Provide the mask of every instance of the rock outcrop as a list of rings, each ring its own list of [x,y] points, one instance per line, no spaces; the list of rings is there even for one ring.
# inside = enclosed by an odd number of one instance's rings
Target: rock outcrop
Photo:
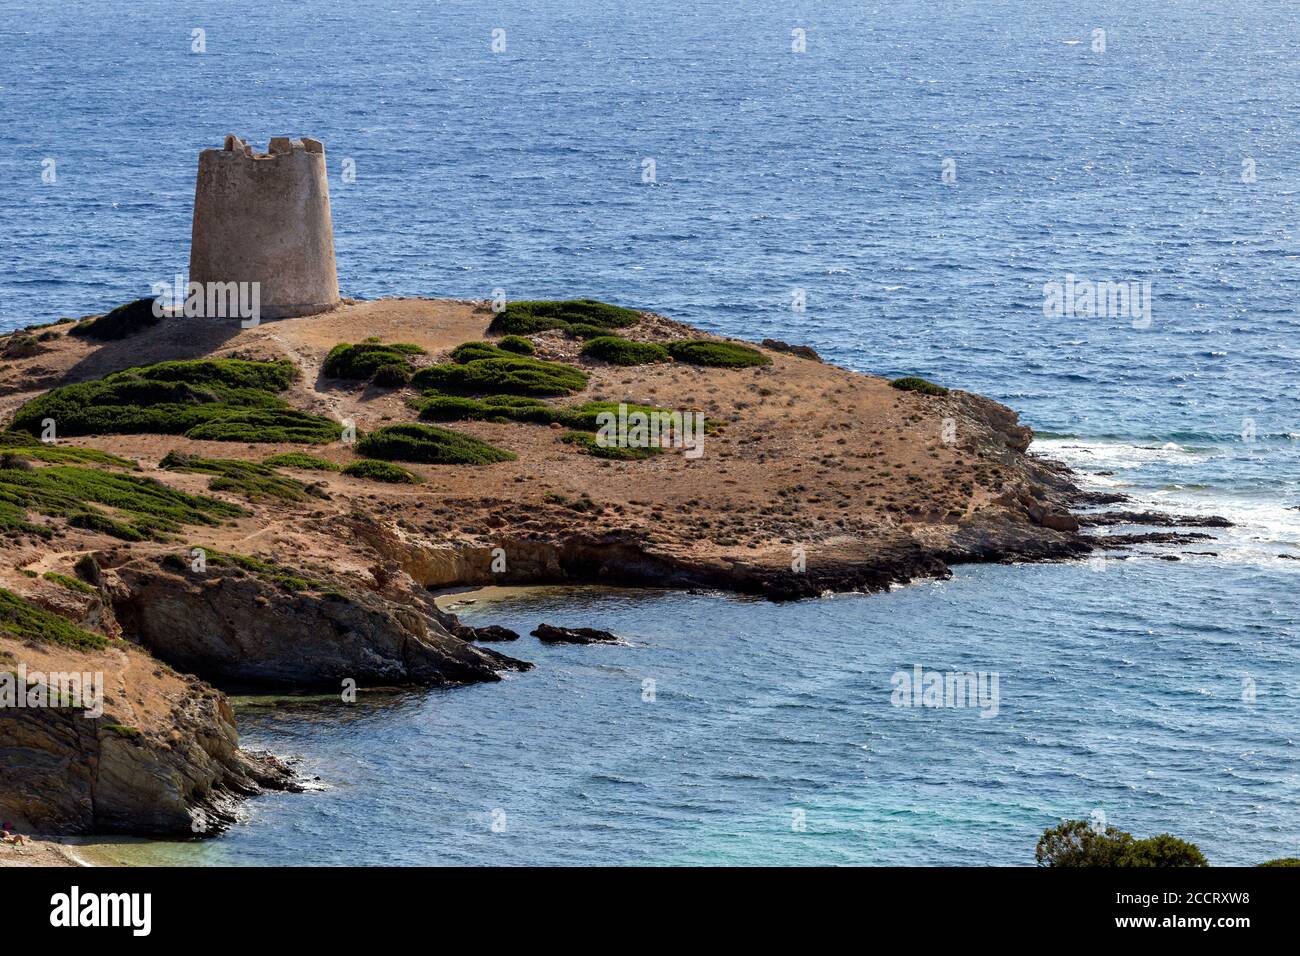
[[[572,628],[565,628],[542,623],[530,633],[544,643],[557,644],[580,644],[623,643],[622,639],[610,632],[586,627]]]
[[[188,837],[214,834],[234,822],[239,800],[266,790],[297,788],[291,770],[272,755],[240,751],[233,713],[223,695],[191,678],[185,678],[133,648],[106,654],[94,661],[67,660],[66,667],[100,667],[110,690],[102,716],[93,717],[76,707],[0,707],[0,818],[17,821],[25,832],[72,834],[105,833]]]
[[[139,562],[117,569],[113,603],[121,626],[161,661],[219,684],[338,688],[345,678],[363,685],[415,684],[441,686],[500,680],[500,671],[527,669],[528,664],[470,644],[445,628],[420,594],[411,594],[404,604],[364,590],[290,591],[252,575],[211,567],[200,575]]]

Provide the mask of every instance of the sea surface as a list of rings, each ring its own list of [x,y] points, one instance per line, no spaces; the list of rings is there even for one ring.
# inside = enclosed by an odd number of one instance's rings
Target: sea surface
[[[627,647],[546,648],[528,636],[505,649],[539,666],[494,686],[366,698],[354,707],[314,703],[241,708],[245,744],[297,757],[321,789],[251,801],[244,823],[213,842],[100,847],[134,862],[257,863],[1031,863],[1037,833],[1063,817],[1095,817],[1139,835],[1168,831],[1198,843],[1214,863],[1247,864],[1300,850],[1300,237],[1300,22],[1292,2],[699,2],[674,6],[629,2],[116,2],[61,4],[0,1],[0,330],[104,311],[186,271],[196,154],[235,132],[264,147],[270,135],[312,135],[326,142],[341,285],[354,298],[412,294],[470,298],[588,296],[651,309],[722,334],[810,343],[830,361],[877,375],[916,374],[1006,401],[1040,434],[1034,448],[1077,467],[1089,487],[1127,491],[1143,506],[1228,516],[1239,524],[1209,541],[1066,565],[959,568],[951,581],[782,605],[704,594],[546,591],[468,606],[466,619],[528,630],[538,622],[606,627],[628,637]],[[893,706],[894,675],[918,667],[999,675],[998,711]],[[1151,283],[1151,318],[1044,314],[1045,284],[1068,278]]]

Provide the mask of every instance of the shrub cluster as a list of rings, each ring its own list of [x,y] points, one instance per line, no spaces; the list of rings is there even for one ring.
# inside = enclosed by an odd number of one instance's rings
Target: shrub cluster
[[[625,447],[613,445],[606,446],[599,444],[595,435],[585,432],[569,432],[562,436],[561,441],[577,446],[591,456],[616,460],[642,460],[662,453],[662,449],[657,447]]]
[[[278,474],[273,468],[261,463],[234,459],[217,459],[197,457],[173,451],[164,457],[160,463],[162,469],[211,475],[209,490],[235,492],[253,501],[272,499],[299,502],[311,498],[311,489],[300,481]]]
[[[347,476],[390,483],[398,483],[415,484],[420,482],[419,477],[406,469],[388,462],[371,459],[362,459],[351,462],[341,472]]]
[[[1045,830],[1035,849],[1035,859],[1039,866],[1062,867],[1202,867],[1208,865],[1205,857],[1195,845],[1167,834],[1136,840],[1131,834],[1114,827],[1097,828],[1088,820],[1073,820]]]
[[[535,348],[530,340],[518,335],[506,335],[497,342],[498,348],[508,352],[523,355],[531,355],[535,353]]]
[[[0,532],[30,533],[49,538],[51,530],[27,520],[27,510],[63,519],[71,526],[101,532],[127,541],[162,540],[185,525],[217,525],[228,519],[247,516],[245,509],[210,497],[190,495],[167,486],[153,479],[70,465],[56,465],[34,469],[0,469]],[[113,509],[112,514],[99,510],[96,504]]]
[[[399,424],[379,428],[363,437],[357,444],[357,452],[366,457],[387,460],[435,464],[484,464],[513,460],[517,457],[512,453],[495,447],[472,436],[440,427],[417,424]]]
[[[668,361],[670,357],[669,350],[658,343],[638,342],[615,336],[602,335],[591,339],[582,347],[581,354],[585,356],[624,366],[633,366]]]
[[[484,343],[467,343],[458,347],[460,358],[453,351],[453,363],[435,365],[421,370],[411,380],[416,388],[455,395],[487,395],[562,396],[571,394],[586,388],[588,376],[579,370],[563,364],[505,354],[485,355],[483,349],[494,349]]]
[[[409,356],[425,354],[425,350],[419,346],[408,343],[382,343],[370,340],[357,344],[340,343],[330,350],[321,370],[326,377],[358,381],[369,381],[376,385],[388,387],[400,386],[409,382],[414,370]]]
[[[639,321],[640,315],[634,310],[587,299],[571,300],[535,300],[509,303],[504,310],[495,317],[488,331],[497,334],[526,335],[551,329],[560,329],[583,338],[591,336],[579,334],[575,328],[579,326],[604,332],[633,325]]]
[[[298,374],[295,366],[289,361],[257,362],[228,359],[165,362],[123,370],[99,380],[60,387],[26,403],[17,412],[9,428],[40,436],[45,418],[54,419],[60,436],[137,433],[178,434],[195,439],[273,443],[325,443],[339,439],[341,426],[331,420],[299,411],[274,394],[287,388]]]
[[[80,629],[64,618],[39,608],[13,592],[0,588],[0,632],[15,638],[43,643],[51,643],[84,651],[101,649],[110,645],[110,639]]]
[[[733,343],[704,340],[682,340],[666,343],[666,350],[677,361],[700,366],[732,368],[741,368],[767,365],[772,362],[769,357],[750,347]]]

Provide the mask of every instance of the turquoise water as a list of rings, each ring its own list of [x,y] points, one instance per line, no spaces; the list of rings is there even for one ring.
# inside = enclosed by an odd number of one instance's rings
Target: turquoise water
[[[245,712],[245,741],[299,757],[326,789],[251,802],[247,824],[208,844],[133,849],[212,862],[1029,862],[1036,833],[1057,818],[1100,812],[1135,833],[1167,829],[1200,843],[1214,862],[1244,863],[1297,851],[1298,584],[1300,545],[1297,197],[1300,193],[1300,29],[1289,2],[782,4],[705,1],[682,8],[631,3],[407,4],[102,2],[91,6],[0,2],[0,329],[103,310],[185,270],[196,153],[225,136],[315,135],[327,142],[341,281],[348,295],[545,296],[584,294],[652,309],[721,333],[805,342],[849,368],[889,375],[915,373],[1005,400],[1045,436],[1035,447],[1081,469],[1090,488],[1123,490],[1168,511],[1226,514],[1240,524],[1203,545],[1148,549],[1131,560],[1047,567],[961,568],[952,582],[783,606],[691,595],[558,597],[482,610],[483,622],[603,624],[637,638],[634,648],[545,649],[526,637],[516,652],[540,667],[494,687],[409,695],[357,707]],[[1000,714],[891,707],[889,676],[912,665],[999,673]],[[1043,316],[1043,284],[1067,276],[1152,282],[1153,322]],[[658,681],[655,704],[640,702],[645,675]],[[792,29],[806,29],[807,53],[790,52]],[[205,29],[207,53],[190,53],[193,29]],[[642,183],[643,160],[654,159],[657,183]],[[806,290],[806,312],[790,310],[794,289]],[[506,52],[490,51],[496,28],[506,30]],[[955,160],[956,182],[941,181],[943,160]]]

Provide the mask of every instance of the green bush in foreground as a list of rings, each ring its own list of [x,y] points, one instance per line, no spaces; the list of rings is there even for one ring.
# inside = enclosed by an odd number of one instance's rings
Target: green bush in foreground
[[[211,475],[209,490],[234,492],[254,501],[269,499],[298,502],[305,501],[311,497],[311,491],[304,483],[277,473],[273,468],[261,463],[232,459],[216,459],[196,457],[173,451],[163,458],[159,466],[164,469]]]
[[[214,498],[186,494],[153,479],[68,465],[26,470],[0,468],[0,531],[33,533],[48,538],[50,529],[25,521],[27,509],[66,520],[69,525],[101,532],[126,540],[161,539],[185,525],[214,525],[249,514],[242,508]],[[112,515],[98,510],[96,504],[114,509]]]
[[[40,609],[13,592],[0,588],[0,633],[23,640],[30,640],[42,643],[51,643],[80,650],[97,650],[108,646],[110,642],[108,638],[82,630],[62,617]]]
[[[270,456],[264,459],[262,464],[274,468],[282,467],[303,470],[309,470],[335,472],[339,471],[339,466],[325,459],[309,454],[298,452],[290,452]]]
[[[385,380],[374,382],[378,385],[405,384],[414,370],[408,356],[425,354],[425,350],[419,346],[408,343],[394,343],[388,344],[368,341],[356,344],[341,343],[332,347],[321,369],[326,377],[360,381],[371,381],[381,377]]]
[[[86,320],[76,325],[70,330],[70,334],[102,341],[121,340],[158,324],[162,319],[154,314],[155,298],[144,298],[119,306],[101,316]]]
[[[1258,865],[1262,867],[1300,867],[1300,858],[1290,857],[1272,859]]]
[[[585,373],[566,365],[529,358],[510,356],[471,359],[462,364],[440,364],[420,370],[411,381],[416,388],[456,395],[485,395],[564,396],[586,388],[588,378]]]
[[[668,349],[658,343],[638,342],[615,336],[601,336],[590,339],[583,347],[580,353],[585,356],[624,366],[633,366],[668,361],[670,357]]]
[[[56,388],[20,407],[9,428],[40,436],[45,418],[53,419],[59,436],[141,433],[178,434],[197,439],[274,443],[325,443],[339,439],[341,427],[338,423],[294,409],[274,393],[287,389],[298,373],[292,362],[253,362],[229,359],[166,362],[123,370],[99,380]]]
[[[357,444],[357,453],[369,458],[431,464],[486,464],[516,459],[513,453],[495,447],[472,436],[440,427],[416,424],[399,424],[380,428],[364,436]]]
[[[669,354],[678,361],[701,366],[731,368],[741,368],[767,365],[771,363],[771,359],[755,349],[739,344],[706,340],[682,340],[667,343],[666,348]]]
[[[922,378],[914,376],[907,376],[890,381],[891,386],[899,390],[919,392],[923,394],[938,396],[947,395],[949,390]]]
[[[599,444],[595,435],[584,432],[568,432],[560,438],[563,442],[579,447],[588,454],[596,457],[614,460],[643,460],[662,453],[662,449],[657,447],[623,447],[614,445],[606,446]]]
[[[362,459],[349,463],[342,471],[343,475],[389,483],[398,483],[415,484],[420,482],[419,477],[406,469],[388,462],[371,459]]]
[[[1205,857],[1195,845],[1167,834],[1136,840],[1130,834],[1111,826],[1099,831],[1089,820],[1073,820],[1045,830],[1036,847],[1035,859],[1039,866],[1060,867],[1126,867],[1130,868],[1185,867],[1202,867],[1208,865]]]
[[[551,329],[569,330],[575,323],[609,331],[637,324],[640,314],[634,310],[586,299],[572,300],[534,300],[509,303],[503,311],[496,316],[489,327],[489,333],[526,335]]]

